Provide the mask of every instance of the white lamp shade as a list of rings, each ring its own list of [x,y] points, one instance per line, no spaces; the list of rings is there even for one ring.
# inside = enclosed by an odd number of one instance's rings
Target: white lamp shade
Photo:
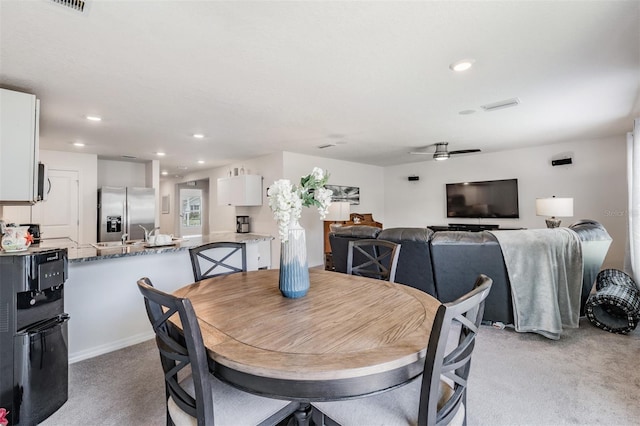
[[[550,198],[536,198],[536,215],[540,216],[557,217],[573,217],[573,198],[561,198],[554,197]]]
[[[326,221],[348,221],[350,218],[350,202],[332,202],[329,207],[328,212],[324,219]]]

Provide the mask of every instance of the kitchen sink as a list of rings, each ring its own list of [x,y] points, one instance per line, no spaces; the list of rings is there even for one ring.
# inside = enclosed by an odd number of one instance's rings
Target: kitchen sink
[[[91,246],[98,249],[111,248],[124,247],[133,246],[137,245],[144,244],[144,241],[140,240],[129,240],[124,242],[118,241],[92,243]]]

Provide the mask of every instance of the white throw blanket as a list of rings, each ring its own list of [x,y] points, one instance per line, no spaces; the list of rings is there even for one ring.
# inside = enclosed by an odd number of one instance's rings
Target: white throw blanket
[[[583,268],[583,260],[580,239],[575,232],[566,228],[508,231],[492,231],[501,247],[511,286],[516,332],[535,332],[551,339],[559,339],[563,327],[578,328]]]

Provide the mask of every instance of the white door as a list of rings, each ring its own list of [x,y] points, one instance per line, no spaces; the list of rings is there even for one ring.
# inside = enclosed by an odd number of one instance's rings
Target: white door
[[[32,222],[40,224],[41,236],[42,239],[60,238],[66,237],[78,243],[79,231],[78,215],[79,209],[78,186],[78,171],[48,169],[48,177],[51,185],[47,200],[42,202],[36,203],[32,208]]]
[[[202,200],[202,189],[194,189],[180,188],[180,237],[201,236],[202,234],[203,221],[202,212],[203,205]]]

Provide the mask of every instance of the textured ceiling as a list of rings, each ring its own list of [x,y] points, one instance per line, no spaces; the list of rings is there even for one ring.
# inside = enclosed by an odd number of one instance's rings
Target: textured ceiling
[[[407,153],[439,141],[448,141],[450,150],[478,148],[488,152],[541,144],[624,135],[640,112],[640,2],[636,1],[348,2],[89,1],[85,13],[74,12],[48,0],[1,0],[0,5],[0,86],[36,94],[41,100],[41,149],[77,151],[70,143],[82,140],[86,145],[81,151],[115,157],[128,155],[147,160],[157,158],[154,153],[162,150],[161,169],[176,174],[178,165],[194,170],[222,165],[283,150],[379,165],[429,160],[430,156],[412,156]],[[516,97],[522,102],[516,107],[485,113],[479,106]],[[476,66],[464,73],[452,73],[448,64],[463,58],[474,58]],[[88,113],[103,116],[103,122],[93,123],[83,119]],[[192,139],[192,133],[205,133],[203,140]],[[327,144],[336,145],[322,150],[317,147]]]

